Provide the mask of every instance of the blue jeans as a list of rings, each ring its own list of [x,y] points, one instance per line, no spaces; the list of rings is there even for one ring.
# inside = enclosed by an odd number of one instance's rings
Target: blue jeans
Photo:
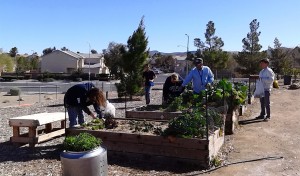
[[[145,94],[146,104],[148,105],[150,102],[150,96],[151,90],[151,86],[145,86]]]
[[[83,124],[84,122],[84,118],[83,111],[81,107],[71,106],[67,107],[67,108],[69,119],[70,124],[68,125],[71,127],[73,127],[78,124],[79,123],[79,124]],[[78,123],[77,122],[77,116],[78,118]]]
[[[265,116],[266,114],[266,117],[270,117],[270,93],[269,91],[265,91],[265,96],[261,98],[260,97],[261,111],[260,116]]]

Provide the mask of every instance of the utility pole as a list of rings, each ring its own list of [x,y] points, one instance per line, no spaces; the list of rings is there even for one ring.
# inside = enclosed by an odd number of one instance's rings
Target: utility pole
[[[188,74],[189,70],[188,66],[189,67],[188,63],[188,59],[189,47],[189,35],[188,34],[184,34],[187,36],[187,51],[186,56],[187,54],[186,59],[186,77]]]
[[[89,42],[88,41],[89,47],[89,67],[88,80],[90,83],[90,57],[91,47]]]

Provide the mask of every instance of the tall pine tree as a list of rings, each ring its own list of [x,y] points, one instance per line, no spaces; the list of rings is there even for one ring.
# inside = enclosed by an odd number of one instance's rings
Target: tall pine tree
[[[259,22],[255,19],[249,24],[250,26],[250,31],[247,35],[247,37],[242,40],[243,46],[243,51],[234,56],[234,58],[239,65],[239,68],[236,70],[242,74],[256,74],[260,71],[259,64],[259,60],[265,57],[267,57],[267,53],[265,51],[261,52],[260,51],[262,47],[263,46],[259,44],[259,37],[261,33],[262,32],[258,31],[259,26]]]
[[[142,87],[142,82],[143,78],[142,77],[143,67],[146,62],[146,61],[149,56],[149,49],[147,48],[148,44],[148,39],[146,36],[145,28],[144,23],[144,17],[142,17],[138,27],[129,38],[127,42],[127,46],[122,57],[123,62],[122,63],[123,76],[121,77],[121,81],[119,85],[118,86],[117,84],[118,92],[123,90],[127,91],[126,92],[130,97],[132,100],[132,96],[140,92]]]
[[[206,26],[206,32],[204,33],[205,37],[205,41],[204,42],[199,38],[195,38],[194,41],[194,45],[198,48],[196,54],[197,57],[202,57],[204,61],[204,64],[208,66],[213,70],[226,68],[227,63],[229,56],[226,51],[222,51],[222,48],[224,45],[223,39],[215,35],[216,28],[215,27],[213,22],[211,21],[210,20]]]
[[[287,68],[292,68],[292,59],[287,57],[288,53],[288,50],[281,47],[281,44],[277,37],[276,39],[275,37],[274,42],[274,46],[273,48],[269,47],[270,54],[271,66],[273,69],[275,73],[280,74],[285,74]]]

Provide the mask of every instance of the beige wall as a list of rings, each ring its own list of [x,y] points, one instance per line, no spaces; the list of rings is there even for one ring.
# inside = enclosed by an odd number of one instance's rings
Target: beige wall
[[[41,65],[41,72],[45,72],[46,71],[54,73],[58,73],[60,72],[67,73],[67,68],[73,68],[77,70],[79,68],[79,64],[82,64],[79,59],[77,59],[67,54],[60,51],[55,51],[51,53],[44,56],[42,56]]]

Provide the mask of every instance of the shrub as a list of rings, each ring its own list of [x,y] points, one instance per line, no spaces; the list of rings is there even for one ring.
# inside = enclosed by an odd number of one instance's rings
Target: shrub
[[[21,94],[21,90],[19,88],[15,87],[14,87],[10,89],[8,93],[9,94],[12,96],[19,96]]]
[[[88,133],[84,133],[86,132],[82,133],[78,134],[80,135],[72,136],[67,136],[64,141],[63,144],[64,149],[67,151],[79,152],[84,151],[88,151],[96,148],[99,147],[102,142],[102,140]]]

